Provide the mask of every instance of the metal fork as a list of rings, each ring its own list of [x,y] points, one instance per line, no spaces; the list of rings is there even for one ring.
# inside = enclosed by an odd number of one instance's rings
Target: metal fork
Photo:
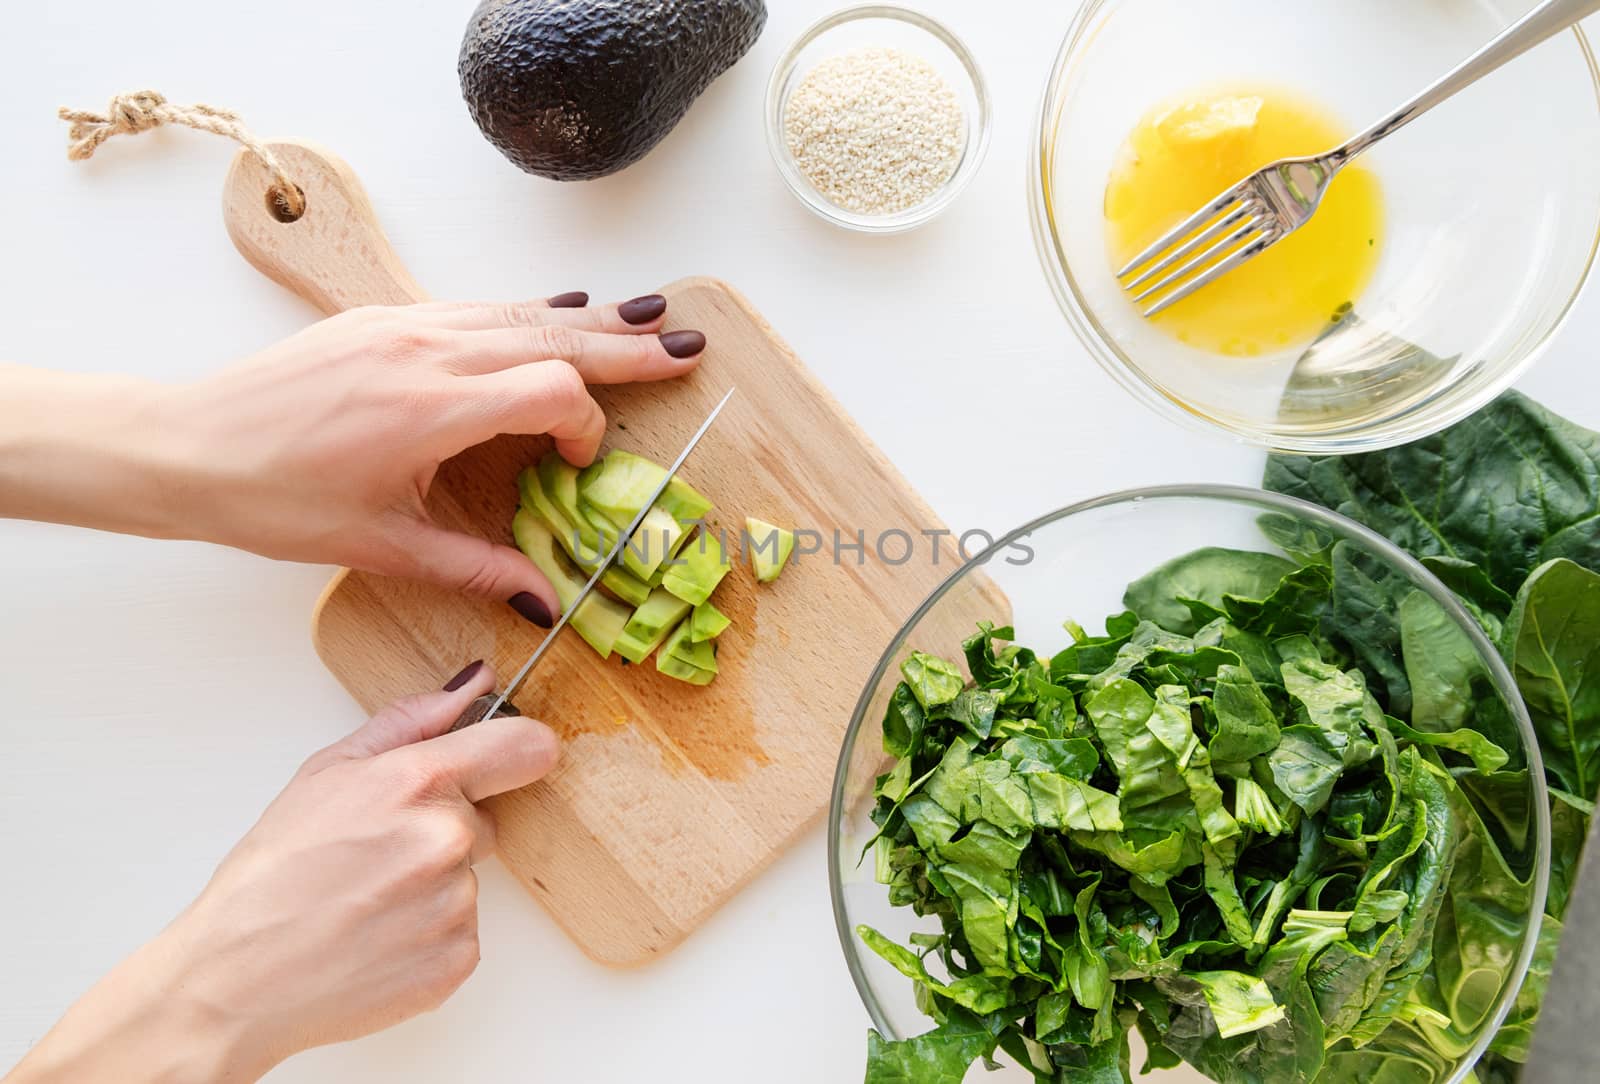
[[[1235,184],[1133,259],[1116,274],[1137,303],[1162,295],[1143,313],[1147,318],[1158,314],[1273,246],[1308,222],[1318,208],[1332,179],[1358,155],[1443,101],[1587,15],[1600,11],[1600,0],[1546,0],[1472,56],[1389,115],[1335,149],[1318,156],[1286,158],[1273,163]]]

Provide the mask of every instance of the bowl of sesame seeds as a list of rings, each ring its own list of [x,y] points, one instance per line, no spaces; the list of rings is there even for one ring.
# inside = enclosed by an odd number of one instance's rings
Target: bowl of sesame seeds
[[[905,231],[928,222],[953,202],[979,168],[989,140],[991,104],[982,75],[966,46],[942,24],[918,12],[897,5],[866,4],[838,10],[808,28],[776,64],[768,88],[766,106],[769,148],[782,178],[801,203],[824,220],[855,231],[882,233]]]

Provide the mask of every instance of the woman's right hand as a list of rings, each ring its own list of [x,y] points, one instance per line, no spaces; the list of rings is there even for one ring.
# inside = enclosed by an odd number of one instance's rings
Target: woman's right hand
[[[218,869],[197,900],[157,937],[93,988],[18,1066],[6,1084],[87,1080],[249,1081],[299,1050],[369,1034],[439,1005],[472,973],[478,961],[477,882],[471,865],[495,849],[494,825],[475,802],[537,781],[556,763],[559,743],[548,726],[521,717],[494,718],[449,734],[447,729],[474,698],[494,688],[494,674],[477,662],[440,692],[410,697],[382,710],[357,732],[312,756]]]

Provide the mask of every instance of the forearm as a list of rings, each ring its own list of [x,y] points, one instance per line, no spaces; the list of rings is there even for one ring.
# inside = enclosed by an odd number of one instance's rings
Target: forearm
[[[0,517],[40,520],[156,537],[182,537],[181,518],[174,513],[183,496],[181,435],[173,428],[166,406],[171,397],[170,390],[150,382],[117,376],[56,373],[0,363]]]
[[[160,938],[139,950],[91,989],[35,1046],[0,1084],[60,1084],[83,1081],[116,1081],[120,1084],[197,1084],[256,1081],[272,1064],[254,1053],[244,1039],[244,1027],[210,997],[200,978],[185,974],[175,955]]]

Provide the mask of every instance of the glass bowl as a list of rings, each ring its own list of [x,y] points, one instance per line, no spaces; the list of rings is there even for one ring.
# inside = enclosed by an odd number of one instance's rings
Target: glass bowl
[[[991,105],[984,79],[969,49],[942,24],[918,12],[892,4],[865,4],[835,11],[807,29],[776,63],[768,87],[765,105],[768,147],[780,174],[800,202],[818,216],[841,227],[869,233],[892,233],[908,230],[932,220],[955,200],[980,167],[990,139]],[[784,116],[791,93],[818,62],[858,49],[874,47],[893,48],[928,61],[957,96],[964,118],[964,147],[956,168],[936,193],[914,206],[889,214],[862,214],[839,207],[823,196],[798,168],[785,139]]]
[[[902,1039],[931,1029],[933,1023],[918,1009],[911,981],[863,945],[854,931],[865,923],[903,945],[914,932],[938,933],[935,917],[918,918],[908,907],[893,907],[864,847],[877,830],[871,818],[875,780],[894,762],[883,750],[883,719],[903,661],[913,649],[960,661],[960,643],[981,619],[1016,626],[1016,641],[1046,656],[1072,643],[1062,621],[1073,618],[1098,635],[1101,616],[1120,612],[1124,586],[1176,556],[1210,545],[1283,554],[1271,539],[1286,539],[1297,551],[1324,551],[1383,584],[1412,611],[1461,630],[1485,677],[1475,689],[1479,711],[1495,710],[1512,763],[1490,779],[1470,768],[1451,765],[1465,792],[1471,793],[1519,879],[1525,879],[1527,910],[1503,913],[1487,987],[1476,986],[1478,1025],[1459,1040],[1459,1058],[1444,1063],[1439,1081],[1462,1081],[1511,1007],[1535,949],[1550,862],[1548,798],[1536,739],[1510,672],[1476,623],[1437,578],[1390,542],[1344,517],[1296,499],[1243,487],[1191,486],[1154,488],[1113,494],[1058,510],[1020,527],[963,565],[913,613],[882,655],[857,704],[838,762],[829,816],[829,878],[837,929],[854,982],[875,1027],[889,1039]],[[1186,1064],[1141,1078],[1177,1081],[1205,1079]],[[1009,1064],[996,1081],[1032,1080],[1026,1071]],[[1135,1031],[1133,1067],[1143,1064]],[[943,965],[932,955],[927,962],[937,976]],[[1493,786],[1493,803],[1481,802]]]
[[[1338,116],[1352,133],[1384,115],[1469,55],[1532,7],[1534,0],[1443,0],[1412,4],[1367,0],[1311,5],[1262,0],[1177,4],[1165,0],[1085,0],[1070,27],[1043,92],[1030,185],[1034,234],[1048,281],[1072,328],[1096,360],[1135,395],[1176,417],[1199,419],[1257,445],[1319,453],[1373,449],[1417,439],[1473,412],[1506,388],[1540,356],[1563,323],[1591,270],[1600,228],[1600,73],[1581,29],[1558,35],[1385,140],[1360,160],[1382,186],[1386,221],[1378,270],[1348,318],[1317,340],[1249,359],[1222,357],[1183,345],[1144,319],[1118,287],[1107,251],[1103,196],[1115,152],[1142,115],[1162,102],[1199,90],[1262,85],[1296,91]]]

